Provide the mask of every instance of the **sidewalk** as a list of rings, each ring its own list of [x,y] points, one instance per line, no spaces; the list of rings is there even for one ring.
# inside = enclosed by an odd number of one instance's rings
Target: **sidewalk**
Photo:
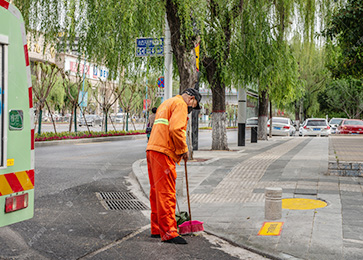
[[[362,180],[357,177],[328,176],[328,166],[334,150],[338,153],[347,147],[338,142],[334,143],[334,149],[328,147],[333,137],[325,138],[288,138],[274,137],[268,141],[260,141],[256,144],[246,143],[245,147],[230,146],[231,151],[195,151],[194,156],[198,162],[188,162],[188,171],[193,219],[203,221],[205,230],[213,234],[226,239],[240,246],[270,257],[278,259],[361,259],[363,254],[363,211]],[[283,189],[282,198],[305,198],[326,201],[328,205],[324,208],[305,210],[282,209],[282,218],[272,222],[283,222],[281,234],[276,236],[259,236],[258,233],[266,220],[264,216],[264,191],[266,187],[279,187]],[[133,171],[145,193],[148,194],[149,189],[146,160],[139,160],[133,164]],[[180,178],[184,171],[184,165],[177,166],[178,179],[176,184],[181,210],[187,210],[184,185]],[[350,157],[344,157],[349,161]]]

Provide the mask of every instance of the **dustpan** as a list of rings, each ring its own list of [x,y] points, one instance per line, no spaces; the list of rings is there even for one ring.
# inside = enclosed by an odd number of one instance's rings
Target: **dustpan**
[[[190,205],[189,188],[188,182],[187,167],[187,161],[184,161],[185,165],[185,174],[186,180],[187,198],[188,204],[189,216],[190,220],[188,221],[186,221],[180,225],[179,226],[179,234],[183,235],[195,233],[194,232],[204,231],[203,222],[195,220],[192,220],[191,209]]]

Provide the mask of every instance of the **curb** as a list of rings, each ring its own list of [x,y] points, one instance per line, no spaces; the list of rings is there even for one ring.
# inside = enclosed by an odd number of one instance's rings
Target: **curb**
[[[132,135],[118,136],[100,137],[92,138],[72,139],[61,140],[51,141],[43,141],[35,142],[35,147],[43,147],[61,145],[73,144],[84,143],[92,143],[96,142],[113,141],[131,140],[146,139],[146,134],[140,134],[138,135]]]
[[[145,190],[144,189],[143,184],[140,182],[141,178],[145,178],[142,176],[144,175],[141,170],[140,164],[145,161],[147,160],[145,159],[140,159],[136,161],[132,164],[132,175],[136,178],[137,182],[139,185],[141,189],[143,194],[149,199],[149,195],[147,191]],[[148,180],[148,175],[147,178],[146,176],[147,180]]]
[[[222,235],[218,235],[212,232],[204,230],[205,233],[215,236],[226,241],[232,245],[238,247],[242,248],[249,251],[260,255],[267,258],[275,260],[301,260],[301,258],[297,258],[291,255],[279,252],[276,254],[257,249],[252,246],[248,246],[243,244],[239,244],[227,238],[226,238]]]

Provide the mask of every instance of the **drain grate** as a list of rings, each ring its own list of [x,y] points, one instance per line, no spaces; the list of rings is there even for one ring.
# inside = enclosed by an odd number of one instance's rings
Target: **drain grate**
[[[141,202],[136,200],[134,201],[105,201],[105,202],[110,210],[145,210],[148,208]]]
[[[135,200],[137,199],[132,193],[128,192],[99,192],[100,195],[103,200]]]
[[[99,199],[100,199],[101,203],[105,208],[107,210],[147,210],[148,208],[145,204],[138,200],[137,199],[135,195],[129,192],[100,192],[96,193],[96,194]]]

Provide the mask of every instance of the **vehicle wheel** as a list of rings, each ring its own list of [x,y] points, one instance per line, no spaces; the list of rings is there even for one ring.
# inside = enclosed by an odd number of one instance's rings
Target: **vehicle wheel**
[[[82,125],[79,125],[80,128]]]

